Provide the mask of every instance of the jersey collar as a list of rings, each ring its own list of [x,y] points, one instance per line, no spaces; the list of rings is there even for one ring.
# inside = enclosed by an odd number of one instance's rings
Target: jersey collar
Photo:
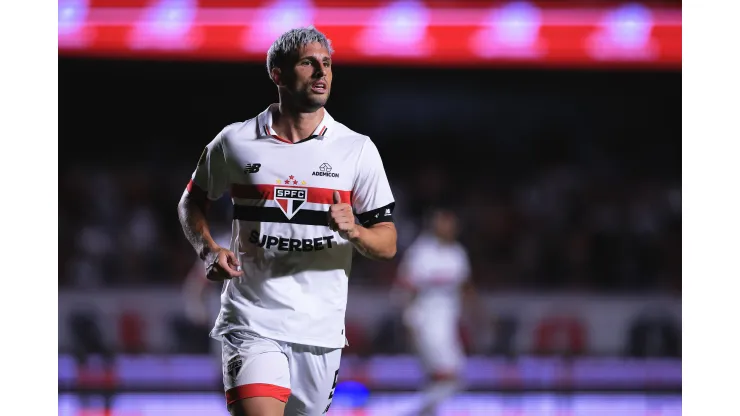
[[[290,141],[277,135],[272,126],[274,112],[278,111],[278,104],[271,104],[268,108],[258,115],[258,119],[259,137],[272,137],[289,144],[295,144]],[[316,138],[326,138],[330,130],[332,131],[334,120],[329,114],[327,110],[324,107],[324,116],[317,127],[310,136],[296,143],[301,143]]]

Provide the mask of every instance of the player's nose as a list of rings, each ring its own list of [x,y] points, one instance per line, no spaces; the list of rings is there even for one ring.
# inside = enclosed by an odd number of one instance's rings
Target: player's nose
[[[321,65],[317,65],[313,67],[315,68],[314,74],[314,77],[318,79],[322,78],[326,75],[326,71],[324,67]]]

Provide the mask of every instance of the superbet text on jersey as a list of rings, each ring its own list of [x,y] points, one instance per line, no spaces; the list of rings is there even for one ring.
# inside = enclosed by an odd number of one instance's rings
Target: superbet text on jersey
[[[344,321],[353,246],[328,227],[328,210],[333,201],[334,191],[339,191],[342,203],[351,203],[363,227],[392,220],[394,201],[378,150],[371,140],[336,121],[326,112],[321,123],[311,136],[295,144],[279,137],[272,128],[272,115],[277,105],[272,105],[255,118],[227,126],[204,150],[188,187],[191,193],[196,187],[214,201],[228,191],[234,204],[233,231],[230,249],[238,255],[244,273],[240,277],[225,281],[221,296],[221,310],[211,335],[215,337],[234,331],[249,331],[271,339],[330,348],[345,347]]]

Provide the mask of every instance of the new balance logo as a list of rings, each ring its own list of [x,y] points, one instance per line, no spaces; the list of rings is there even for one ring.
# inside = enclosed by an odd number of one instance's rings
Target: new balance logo
[[[253,164],[247,164],[244,169],[244,173],[247,174],[257,173],[260,169],[261,165],[260,163],[255,163]]]
[[[337,178],[340,176],[336,173],[332,173],[332,166],[325,162],[319,166],[319,171],[314,171],[311,176],[321,176],[328,177]]]

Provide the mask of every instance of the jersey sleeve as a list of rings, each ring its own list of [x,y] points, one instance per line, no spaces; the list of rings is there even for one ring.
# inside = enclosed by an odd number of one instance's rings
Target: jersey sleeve
[[[407,250],[400,263],[397,270],[397,274],[401,285],[408,288],[415,288],[418,286],[422,279],[425,266],[419,247],[413,246]]]
[[[416,269],[414,266],[414,251],[411,249],[406,252],[398,266],[397,273],[398,277],[404,282],[409,283],[415,279],[414,270]]]
[[[365,227],[384,222],[393,222],[392,214],[395,207],[395,203],[380,155],[373,141],[367,140],[362,149],[358,162],[356,175],[352,192],[352,204],[360,223]]]
[[[225,157],[223,149],[222,136],[223,132],[221,132],[209,143],[203,151],[200,157],[196,168],[191,177],[187,190],[192,193],[198,190],[205,192],[210,200],[217,200],[227,191],[228,183],[228,174]]]

